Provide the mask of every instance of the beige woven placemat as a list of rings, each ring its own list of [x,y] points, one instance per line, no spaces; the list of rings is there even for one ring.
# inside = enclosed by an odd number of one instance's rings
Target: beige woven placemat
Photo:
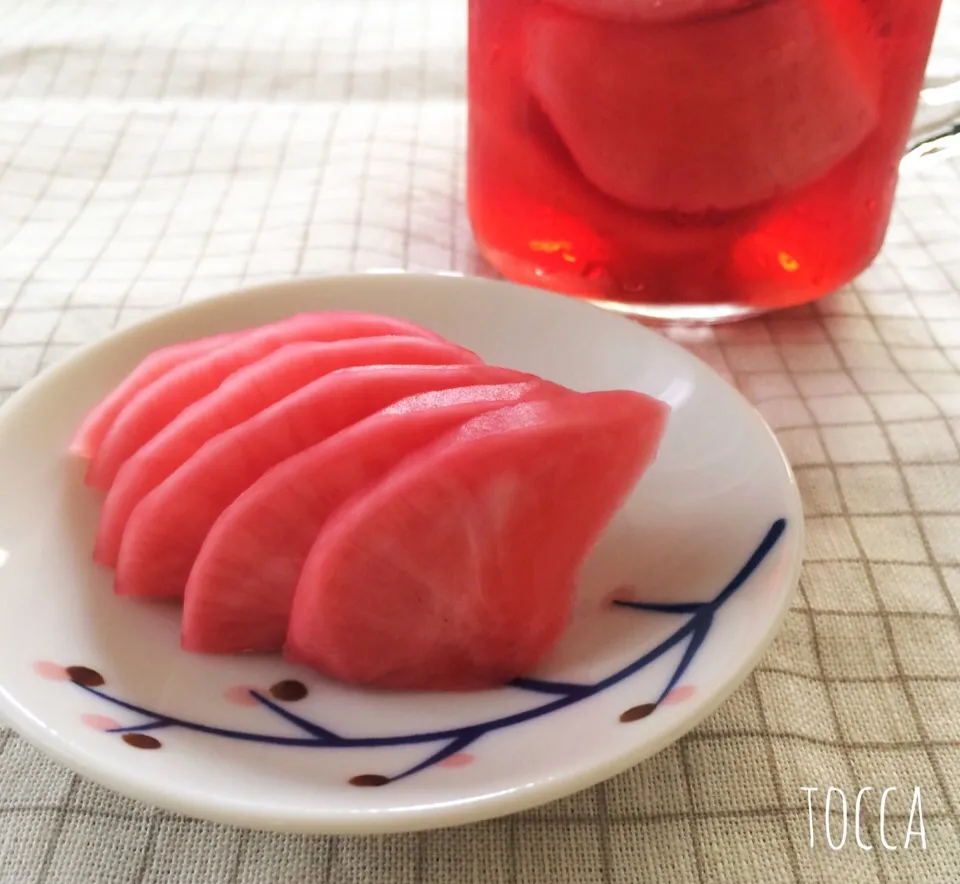
[[[775,647],[739,692],[693,734],[626,775],[554,806],[484,825],[412,836],[369,839],[278,837],[181,819],[115,796],[58,767],[0,726],[0,883],[319,882],[323,884],[635,884],[639,882],[960,882],[960,162],[940,154],[906,172],[889,241],[881,259],[855,286],[810,308],[743,325],[686,333],[682,342],[734,380],[770,420],[795,466],[807,507],[809,543],[802,588]],[[378,266],[484,272],[474,254],[463,208],[462,168],[464,0],[1,0],[0,5],[0,400],[71,349],[158,310],[248,282]],[[823,833],[824,792],[841,787],[852,806],[861,787],[875,787],[864,806],[861,849],[850,830],[845,847],[831,851]],[[934,67],[939,77],[960,71],[960,9],[948,0]],[[915,787],[920,789],[925,840],[903,847]],[[879,840],[879,791],[898,786],[886,803],[886,850]],[[804,787],[818,787],[813,848]]]

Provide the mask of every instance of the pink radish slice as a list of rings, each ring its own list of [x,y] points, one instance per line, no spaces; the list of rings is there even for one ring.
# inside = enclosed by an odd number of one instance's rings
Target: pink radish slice
[[[668,417],[665,404],[633,392],[569,393],[488,412],[402,462],[377,485],[346,503],[327,523],[308,556],[296,590],[285,652],[287,658],[350,684],[413,690],[470,690],[501,684],[532,669],[558,641],[569,620],[577,573],[585,556],[655,456]]]
[[[87,413],[72,439],[69,448],[71,454],[88,459],[96,453],[103,439],[116,418],[136,394],[173,368],[225,344],[235,339],[245,332],[238,332],[211,336],[165,347],[153,352],[143,359],[131,373],[99,403]]]
[[[124,463],[109,490],[102,509],[94,556],[97,563],[115,568],[125,525],[139,501],[184,463],[209,440],[249,418],[320,377],[342,368],[364,365],[387,365],[478,364],[480,359],[469,351],[450,343],[425,338],[384,335],[325,343],[303,343],[287,345],[231,375],[215,390],[186,408]]]
[[[481,365],[445,366],[378,366],[343,369],[315,381],[235,427],[216,436],[145,497],[135,508],[123,534],[116,574],[116,589],[120,594],[181,598],[194,562],[210,529],[226,508],[269,469],[398,400],[420,392],[477,384],[510,383],[533,379],[529,376],[512,370]]]
[[[209,532],[192,569],[184,595],[183,648],[204,653],[224,653],[280,651],[286,635],[293,596],[304,561],[325,521],[346,499],[368,487],[402,459],[477,415],[523,399],[546,395],[563,389],[540,381],[515,384],[463,387],[422,394],[404,400],[359,422],[269,470],[226,509]]]
[[[409,322],[395,318],[347,311],[332,311],[296,316],[249,332],[235,341],[173,369],[136,394],[115,420],[90,464],[86,476],[86,483],[105,490],[110,487],[123,463],[187,407],[213,391],[234,372],[253,363],[287,344],[307,341],[320,342],[383,335],[405,335],[438,339],[435,335]]]
[[[703,17],[735,12],[765,0],[549,0],[554,4],[593,18],[603,18],[632,23],[659,24],[683,21]]]
[[[665,27],[626,26],[538,6],[528,21],[525,79],[585,177],[603,193],[637,209],[690,213],[743,208],[804,187],[830,171],[865,139],[878,122],[879,64],[868,38],[869,24],[853,3],[824,0],[779,0],[755,5],[735,14]]]

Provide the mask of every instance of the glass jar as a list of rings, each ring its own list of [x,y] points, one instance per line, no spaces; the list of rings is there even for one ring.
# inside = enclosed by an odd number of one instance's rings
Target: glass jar
[[[516,281],[592,300],[627,314],[663,320],[720,321],[811,301],[849,282],[870,264],[882,245],[891,212],[900,159],[908,139],[939,12],[940,0],[470,0],[468,186],[469,215],[479,250],[502,274]]]

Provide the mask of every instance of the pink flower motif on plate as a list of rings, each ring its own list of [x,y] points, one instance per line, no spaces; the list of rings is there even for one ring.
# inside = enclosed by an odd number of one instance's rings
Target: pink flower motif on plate
[[[252,696],[251,691],[263,692],[260,687],[252,685],[236,685],[229,688],[224,692],[224,696],[227,701],[236,705],[243,706],[254,706],[258,705],[258,701]]]
[[[49,661],[38,661],[33,664],[34,672],[42,678],[55,681],[69,681],[69,675],[65,667]]]
[[[96,730],[103,731],[107,731],[121,727],[120,723],[114,719],[108,716],[90,713],[81,715],[81,721],[87,726]]]
[[[663,700],[662,704],[676,705],[684,702],[690,699],[696,692],[696,687],[688,684],[682,684],[674,688]]]
[[[456,753],[441,761],[438,766],[448,768],[461,768],[469,765],[475,761],[475,755],[468,753]]]

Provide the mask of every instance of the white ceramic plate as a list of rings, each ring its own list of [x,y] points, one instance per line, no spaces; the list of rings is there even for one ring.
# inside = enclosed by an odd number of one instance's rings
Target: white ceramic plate
[[[632,766],[680,737],[724,700],[753,668],[781,624],[799,577],[803,533],[801,504],[790,470],[766,425],[742,397],[700,361],[647,329],[574,300],[502,283],[455,277],[378,274],[297,282],[244,291],[176,310],[108,338],[58,365],[14,396],[0,414],[0,710],[24,736],[63,763],[112,789],[177,812],[250,827],[289,831],[351,833],[399,831],[458,824],[517,811],[580,790]],[[575,621],[554,656],[525,685],[463,695],[390,694],[347,689],[274,657],[209,658],[181,652],[177,609],[114,596],[109,572],[93,566],[91,556],[99,496],[81,482],[82,465],[66,455],[67,441],[82,415],[151,349],[191,337],[263,323],[300,311],[344,307],[395,315],[420,323],[479,353],[486,361],[532,372],[579,390],[632,388],[666,400],[674,408],[659,459],[606,532],[583,572]]]

